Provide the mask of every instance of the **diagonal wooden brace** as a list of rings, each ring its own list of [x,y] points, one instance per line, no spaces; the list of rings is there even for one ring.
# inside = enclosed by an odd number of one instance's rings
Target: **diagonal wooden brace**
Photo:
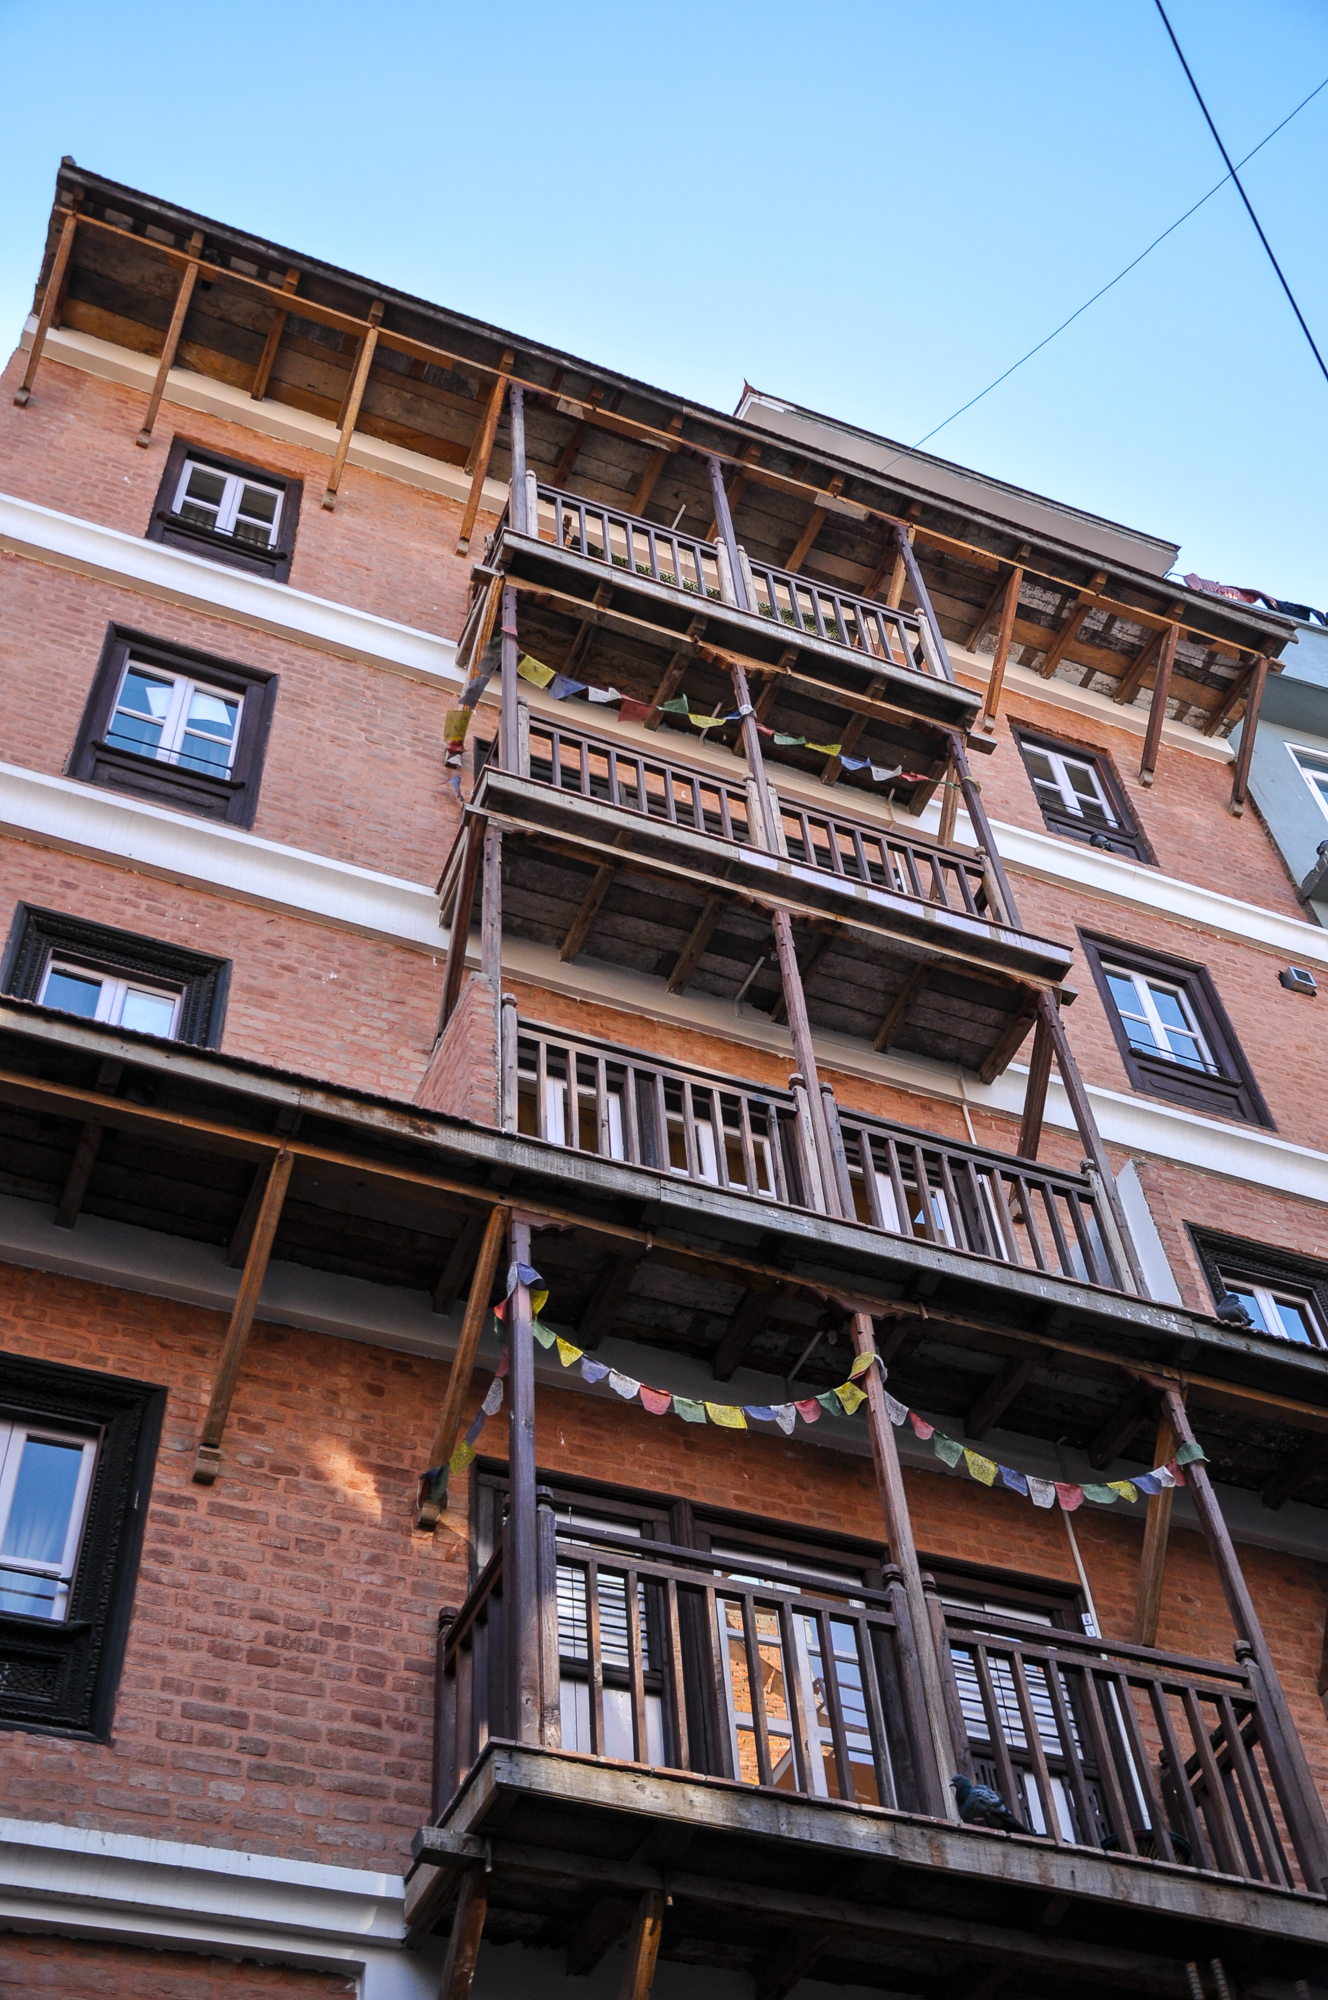
[[[199,273],[199,259],[203,244],[202,232],[195,231],[188,244],[189,261],[184,270],[158,364],[156,376],[141,429],[134,442],[145,449],[150,443],[153,429],[171,369],[174,363],[185,320]]]
[[[222,1352],[197,1450],[193,1478],[198,1484],[213,1484],[222,1464],[220,1446],[267,1267],[290,1178],[294,1157],[284,1146],[273,1159]]]
[[[511,1217],[509,1209],[496,1206],[490,1214],[473,1274],[460,1338],[453,1361],[443,1406],[429,1455],[429,1468],[436,1473],[430,1491],[420,1503],[416,1525],[421,1530],[433,1530],[446,1504],[448,1464],[454,1451],[493,1283],[505,1245]]]

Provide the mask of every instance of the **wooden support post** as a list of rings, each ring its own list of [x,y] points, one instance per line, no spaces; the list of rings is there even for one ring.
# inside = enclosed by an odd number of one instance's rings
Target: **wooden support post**
[[[322,503],[324,510],[335,510],[336,498],[375,354],[383,308],[382,302],[375,302],[370,311],[368,328],[363,338],[339,417],[339,438]]]
[[[1257,656],[1244,669],[1235,675],[1223,699],[1207,718],[1202,727],[1202,734],[1209,737],[1217,735],[1223,726],[1228,721],[1237,705],[1246,697],[1262,656]]]
[[[828,510],[824,506],[816,505],[812,510],[802,532],[784,566],[788,572],[795,573],[800,570],[826,519]],[[838,496],[843,484],[843,477],[837,473],[826,490],[830,497]]]
[[[725,490],[721,465],[717,458],[711,456],[708,461],[709,474],[714,506],[717,537],[724,544],[729,560],[738,609],[749,610],[745,582],[727,494]]]
[[[989,733],[995,728],[1018,607],[1024,572],[1021,566],[1015,566],[1005,586],[998,636],[980,719],[982,728]]]
[[[1085,1151],[1101,1182],[1104,1196],[1111,1212],[1111,1220],[1125,1258],[1128,1275],[1138,1296],[1147,1298],[1149,1294],[1107,1153],[1084,1085],[1071,1051],[1055,997],[1044,989],[1037,996],[1038,1016],[1046,1022],[1056,1062]]]
[[[501,978],[502,936],[502,829],[489,824],[484,830],[482,856],[481,942],[480,967],[481,973],[498,983]]]
[[[64,212],[60,235],[55,252],[22,382],[16,391],[13,400],[18,407],[24,407],[29,402],[32,388],[47,337],[61,303],[70,265],[78,219],[76,210],[72,207]]]
[[[940,1667],[936,1656],[931,1620],[921,1576],[894,1433],[887,1407],[882,1367],[874,1364],[861,1380],[867,1396],[869,1434],[890,1557],[901,1573],[918,1655],[925,1707],[931,1732],[930,1758],[927,1744],[916,1745],[924,1810],[939,1818],[956,1817],[957,1811],[949,1786],[954,1755]],[[869,1315],[858,1313],[852,1319],[852,1337],[856,1355],[875,1351],[874,1325]]]
[[[468,2000],[475,1969],[487,1911],[488,1875],[485,1869],[470,1868],[462,1878],[438,1992],[438,2000]]]
[[[920,618],[925,620],[943,679],[953,682],[955,678],[947,646],[918,565],[911,536],[902,526],[896,524],[894,531],[898,553]]]
[[[251,399],[260,402],[265,398],[278,349],[285,330],[288,314],[284,308],[278,308],[274,313],[256,369],[250,392]],[[284,294],[294,294],[299,281],[298,267],[289,267],[282,288]]]
[[[631,501],[631,513],[641,517],[650,500],[659,477],[672,453],[667,446],[659,445],[653,450]],[[683,414],[679,412],[669,419],[668,430],[675,434],[680,433],[683,425]]]
[[[467,831],[467,846],[449,928],[446,968],[438,1030],[439,1036],[443,1033],[459,999],[463,981],[471,920],[484,842],[484,825],[479,819],[473,819]]]
[[[487,405],[476,434],[472,457],[472,482],[458,538],[457,554],[465,554],[468,550],[484,487],[503,401],[510,378],[506,371],[511,368],[513,357],[510,351],[503,356],[502,369],[492,387]]]
[[[518,774],[520,762],[519,690],[517,668],[519,653],[517,621],[517,592],[509,585],[504,585],[501,606],[499,754],[500,767],[509,773]]]
[[[1241,726],[1241,740],[1233,774],[1230,809],[1234,816],[1240,816],[1244,809],[1248,777],[1255,741],[1261,703],[1270,665],[1269,658],[1261,655],[1256,665]]]
[[[507,1555],[508,1572],[504,1589],[510,1691],[509,1714],[512,1734],[519,1743],[539,1744],[541,1715],[540,1677],[541,1643],[538,1581],[533,1316],[530,1287],[518,1278],[508,1299],[509,1353],[509,1501]],[[509,1230],[511,1266],[530,1266],[531,1227],[528,1221],[513,1218]]]
[[[489,1217],[473,1274],[460,1336],[450,1371],[442,1409],[428,1457],[428,1467],[438,1472],[432,1489],[420,1505],[416,1523],[418,1529],[433,1530],[446,1504],[448,1465],[456,1445],[494,1280],[505,1249],[511,1218],[510,1208],[495,1207]]]
[[[514,531],[521,534],[534,533],[538,525],[527,521],[526,442],[523,386],[513,382],[509,399],[510,465],[509,482],[509,518]],[[562,483],[555,478],[554,485]]]
[[[692,658],[690,651],[678,650],[673,656],[651,700],[650,713],[645,719],[644,726],[652,732],[660,727],[662,704],[672,697],[685,674]]]
[[[1167,1543],[1174,1496],[1173,1489],[1164,1489],[1148,1499],[1144,1537],[1131,1636],[1133,1643],[1154,1647],[1157,1640]],[[1169,1418],[1165,1413],[1159,1423],[1153,1465],[1164,1465],[1175,1455],[1176,1441]]]
[[[628,1944],[627,1958],[618,2000],[649,2000],[661,1942],[665,1900],[663,1892],[651,1890],[645,1893],[638,1903]]]
[[[1037,1158],[1045,1110],[1052,1055],[1051,1038],[1045,1021],[1039,1016],[1036,1028],[1025,1095],[1023,1113],[1017,1150],[1020,1157],[1032,1160]]]
[[[944,847],[949,847],[953,844],[960,794],[960,789],[953,760],[946,764],[942,785],[941,808],[937,836],[939,844]]]
[[[196,1455],[193,1477],[200,1484],[213,1484],[220,1469],[222,1438],[286,1195],[294,1158],[284,1145],[273,1160],[243,1274],[224,1343]]]
[[[1173,622],[1164,635],[1155,679],[1139,773],[1140,781],[1148,787],[1153,783],[1180,628]]]
[[[170,370],[173,365],[184,323],[198,275],[199,257],[203,242],[202,232],[195,231],[189,241],[188,250],[189,260],[183,273],[158,364],[157,372],[142,426],[135,442],[145,449],[150,443],[154,424],[163,396]]]

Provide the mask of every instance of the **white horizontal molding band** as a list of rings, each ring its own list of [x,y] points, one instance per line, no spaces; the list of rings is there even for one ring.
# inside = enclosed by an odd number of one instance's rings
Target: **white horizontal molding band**
[[[203,412],[256,432],[333,457],[341,434],[332,422],[269,398],[257,403],[244,390],[178,366],[169,371],[163,402]],[[60,362],[103,379],[150,394],[155,380],[157,359],[71,329],[61,328],[48,332],[42,360]],[[465,504],[471,484],[463,469],[358,431],[353,434],[348,455],[351,464],[437,493]],[[508,485],[486,478],[481,502],[484,511],[499,514],[507,506]],[[37,320],[30,315],[19,342],[23,350],[30,350]],[[35,403],[40,394],[40,371],[32,395]]]
[[[143,874],[372,937],[381,937],[438,955],[447,941],[438,924],[438,897],[430,887],[264,839],[243,829],[197,818],[63,777],[0,763],[0,831],[52,848],[118,864]]]
[[[1261,1128],[1215,1121],[1170,1104],[1089,1084],[1088,1091],[1103,1137],[1115,1146],[1307,1199],[1328,1202],[1328,1154],[1287,1142]],[[565,966],[550,947],[507,937],[503,943],[504,974],[513,980],[622,1011],[624,1045],[635,1046],[631,1021],[642,1017],[775,1055],[795,1069],[790,1033],[754,1008],[695,993],[670,995],[651,977],[584,958]],[[1002,1113],[1016,1120],[1022,1115],[1027,1070],[1014,1064],[990,1086],[960,1075],[954,1066],[906,1055],[878,1054],[852,1038],[816,1030],[814,1040],[823,1071],[893,1086],[926,1097]],[[1054,1072],[1048,1088],[1045,1121],[1061,1130],[1075,1131],[1075,1122],[1063,1086]],[[583,1038],[591,1042],[604,1037],[588,1026]],[[477,964],[477,950],[467,960]]]
[[[432,684],[442,680],[458,684],[455,642],[174,548],[0,493],[0,549],[107,582],[146,596]]]

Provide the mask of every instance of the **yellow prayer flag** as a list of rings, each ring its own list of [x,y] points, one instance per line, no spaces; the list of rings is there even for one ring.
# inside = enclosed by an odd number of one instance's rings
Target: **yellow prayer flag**
[[[449,744],[460,744],[465,738],[474,712],[469,708],[459,707],[446,711],[444,718],[444,741]]]
[[[866,1392],[851,1381],[838,1386],[835,1392],[847,1415],[852,1415],[866,1398]]]
[[[458,1474],[465,1470],[474,1460],[477,1454],[473,1446],[463,1441],[455,1449],[449,1461],[448,1468],[450,1473]]]
[[[972,1477],[987,1486],[993,1485],[998,1470],[997,1463],[965,1447],[963,1454],[969,1471]]]
[[[533,1318],[538,1319],[547,1301],[549,1294],[547,1288],[531,1292],[531,1306]]]
[[[866,1372],[871,1365],[880,1358],[874,1350],[869,1350],[858,1355],[855,1359],[850,1370],[850,1380],[855,1381]]]
[[[570,1366],[581,1358],[584,1351],[561,1337],[557,1337],[557,1347],[560,1360],[564,1367]]]
[[[1138,1492],[1133,1482],[1126,1480],[1107,1482],[1113,1491],[1131,1503],[1137,1503]]]
[[[745,1414],[740,1406],[729,1406],[706,1402],[705,1407],[711,1422],[722,1427],[741,1429],[747,1429]]]
[[[555,676],[554,670],[544,665],[528,655],[522,655],[518,661],[517,672],[523,678],[541,688],[546,688]]]

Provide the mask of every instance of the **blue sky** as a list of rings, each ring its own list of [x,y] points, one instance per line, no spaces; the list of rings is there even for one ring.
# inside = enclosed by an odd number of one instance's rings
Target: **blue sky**
[[[0,216],[0,338],[16,339],[31,293],[59,156],[348,267],[727,409],[747,379],[762,388],[912,443],[1040,339],[1221,177],[1222,165],[1150,1],[914,0],[642,5],[353,6],[233,2],[222,10],[0,0],[5,199]],[[1324,502],[1328,391],[1230,185],[1067,333],[932,442],[945,456],[1182,543],[1181,567],[1321,605],[1328,603]],[[1328,11],[1319,0],[1171,0],[1171,18],[1233,158],[1246,152],[1328,73]],[[1328,353],[1324,194],[1328,171],[1328,90],[1246,169],[1246,185],[1322,350]]]

